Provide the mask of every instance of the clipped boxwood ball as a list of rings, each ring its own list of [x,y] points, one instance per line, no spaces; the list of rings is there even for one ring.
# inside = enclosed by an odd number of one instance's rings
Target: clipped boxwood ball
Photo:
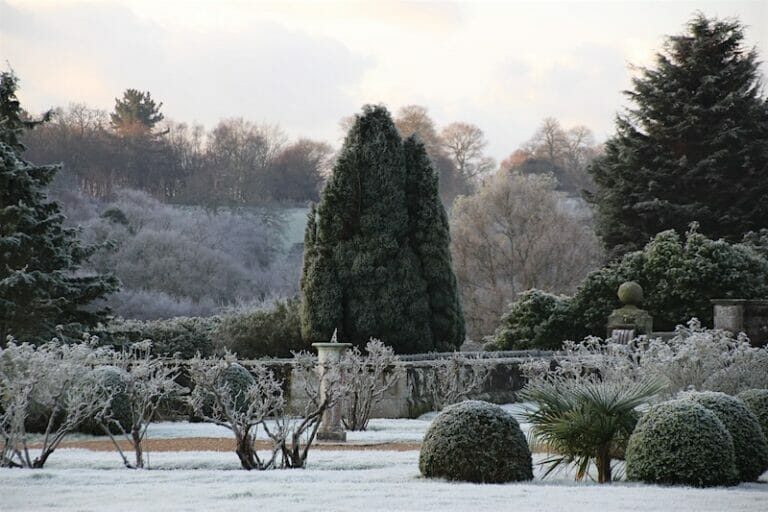
[[[229,386],[230,395],[237,411],[242,412],[246,411],[249,406],[247,395],[249,387],[255,383],[255,379],[251,373],[244,367],[237,363],[231,363],[222,373],[220,378]]]
[[[747,407],[756,417],[761,426],[764,435],[768,438],[768,389],[752,389],[741,392],[736,396],[743,401]]]
[[[235,362],[231,362],[217,377],[217,386],[225,383],[228,387],[230,397],[233,402],[235,411],[243,413],[246,412],[249,406],[247,395],[249,387],[255,383],[255,379],[251,373],[243,366]],[[224,421],[225,418],[214,415],[214,396],[209,394],[205,398],[202,405],[202,417],[215,417]],[[201,421],[202,418],[194,414],[189,420],[193,422]]]
[[[119,421],[119,426],[114,424],[109,424],[109,429],[112,434],[116,434],[121,433],[120,426],[126,433],[130,431],[132,420],[130,401],[125,391],[126,387],[125,381],[126,373],[122,370],[114,366],[105,365],[94,368],[90,373],[88,378],[109,390],[115,392],[110,405],[110,411],[113,419]],[[82,423],[78,428],[79,432],[96,435],[104,435],[105,433],[100,424],[96,422],[94,418],[89,418]]]
[[[686,398],[696,402],[713,412],[724,425],[731,435],[734,446],[735,462],[739,480],[746,482],[756,481],[761,474],[768,468],[768,444],[756,417],[741,400],[724,393],[707,391],[687,394]]]
[[[679,484],[700,487],[737,484],[733,444],[731,436],[724,425],[713,412],[691,400],[672,400],[654,406],[641,418],[629,439],[626,451],[626,473],[627,479],[660,484]]]
[[[433,421],[426,433],[421,446],[418,468],[425,477],[483,483],[499,483],[513,481],[531,480],[533,476],[531,455],[524,435],[515,419],[498,406],[482,401],[465,401],[445,408]]]

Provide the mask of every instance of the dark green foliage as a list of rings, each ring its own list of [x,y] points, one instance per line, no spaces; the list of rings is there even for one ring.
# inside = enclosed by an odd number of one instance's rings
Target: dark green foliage
[[[744,235],[743,243],[752,248],[765,259],[768,260],[768,228],[761,229],[757,232],[751,231]]]
[[[144,92],[133,89],[127,89],[124,93],[122,99],[115,98],[115,110],[110,115],[111,124],[118,132],[123,133],[137,134],[143,132],[147,133],[151,131],[157,123],[163,120],[164,116],[160,111],[162,103],[156,105],[149,92]]]
[[[425,274],[425,265],[438,265],[432,271],[441,273],[449,270],[447,234],[429,234],[420,230],[442,228],[445,219],[429,219],[430,214],[440,216],[439,200],[431,195],[419,197],[425,204],[423,210],[409,204],[408,190],[423,190],[425,194],[434,192],[431,181],[435,171],[423,163],[421,151],[413,142],[409,151],[410,169],[406,165],[406,157],[402,142],[387,110],[379,106],[366,106],[348,134],[316,211],[307,224],[304,263],[301,285],[303,303],[301,307],[302,333],[306,342],[328,340],[337,328],[339,340],[362,346],[373,336],[380,339],[399,353],[422,352],[457,345],[457,338],[463,334],[463,322],[456,298],[449,296],[453,278],[443,275]],[[426,248],[431,239],[437,246]],[[420,244],[410,238],[418,234]],[[410,219],[411,210],[417,217]]]
[[[302,340],[299,310],[300,302],[298,298],[292,298],[285,301],[277,301],[272,310],[261,310],[234,313],[223,317],[215,333],[216,340],[226,348],[237,355],[241,359],[252,359],[266,357],[290,357],[293,351],[298,351],[307,348]]]
[[[628,479],[660,484],[674,484],[704,487],[735,484],[738,480],[734,459],[733,441],[727,429],[714,413],[691,400],[673,400],[653,406],[640,420],[628,442],[626,454],[626,474]]]
[[[118,421],[119,427],[110,421],[109,428],[111,433],[116,434],[122,433],[120,429],[125,432],[130,432],[133,422],[130,400],[126,393],[125,372],[115,366],[100,366],[92,370],[90,377],[95,385],[100,385],[111,392],[115,393],[111,401],[109,413],[112,419]],[[97,435],[105,435],[103,428],[95,419],[91,418],[82,423],[78,429],[79,432]]]
[[[409,238],[414,251],[421,264],[422,274],[426,282],[431,315],[430,324],[436,350],[445,351],[457,348],[464,340],[466,332],[456,279],[452,269],[448,218],[439,197],[438,188],[438,175],[428,156],[423,143],[412,136],[404,140],[404,147],[406,170],[406,200],[408,205],[409,223]]]
[[[768,469],[768,445],[757,418],[740,399],[718,392],[699,392],[686,395],[687,399],[692,400],[713,412],[728,430],[733,440],[736,470],[740,481],[750,482],[756,481],[761,474]]]
[[[216,386],[225,385],[227,389],[228,394],[217,399],[211,394],[206,395],[203,404],[202,412],[205,417],[219,419],[217,420],[227,421],[221,410],[216,407],[215,404],[221,405],[231,400],[232,406],[232,410],[239,413],[246,413],[249,406],[248,395],[248,390],[255,382],[253,375],[243,366],[235,362],[231,362],[225,369],[218,374]],[[200,421],[201,418],[193,414],[189,419],[194,422]]]
[[[684,241],[674,230],[657,234],[643,250],[625,255],[622,259],[588,275],[577,291],[572,302],[572,313],[584,329],[571,339],[579,339],[583,333],[603,334],[606,318],[612,310],[620,306],[617,296],[618,287],[625,281],[635,281],[643,287],[644,299],[642,306],[654,317],[654,330],[670,330],[696,316],[705,324],[711,325],[713,312],[710,300],[718,298],[760,298],[768,296],[768,262],[750,248],[740,244],[731,244],[723,240],[713,240],[692,230],[686,233]]]
[[[152,341],[152,353],[157,356],[166,357],[172,357],[177,356],[183,359],[194,357],[197,353],[204,357],[212,355],[214,348],[214,333],[220,322],[220,317],[179,317],[169,319],[152,321],[118,320],[112,322],[105,328],[96,332],[104,345],[125,346],[148,339]]]
[[[333,256],[332,247],[318,242],[317,221],[317,208],[313,205],[309,214],[304,239],[304,256],[300,286],[302,297],[300,308],[302,338],[308,343],[329,340],[343,316],[343,296],[339,280],[333,265]]]
[[[758,420],[765,436],[768,438],[768,389],[752,389],[741,392],[737,396],[737,398],[741,399]]]
[[[597,192],[590,198],[597,209],[597,230],[605,245],[617,256],[640,247],[658,232],[672,228],[682,234],[691,221],[699,221],[703,234],[738,242],[744,233],[768,227],[768,105],[762,91],[757,50],[744,47],[743,26],[736,20],[711,20],[698,13],[689,23],[686,33],[668,38],[663,51],[657,55],[655,69],[640,68],[640,74],[633,81],[633,90],[625,92],[635,106],[616,119],[616,134],[606,142],[604,155],[596,159],[589,171],[597,185]]]
[[[127,227],[128,231],[133,233],[133,228],[131,228],[130,223],[125,213],[121,209],[117,208],[110,208],[102,213],[101,217],[108,220],[113,223],[122,225]]]
[[[31,433],[45,433],[52,415],[52,410],[36,401],[32,400],[28,406],[27,415],[24,422],[25,430]],[[67,415],[65,411],[60,410],[51,424],[51,431],[57,430]]]
[[[515,419],[498,406],[480,401],[465,401],[445,408],[433,421],[426,433],[420,449],[419,468],[425,477],[483,483],[498,483],[529,480],[533,479],[531,454],[524,435]]]
[[[636,425],[640,414],[636,409],[666,388],[666,383],[656,378],[648,378],[635,382],[613,382],[590,376],[575,379],[571,376],[551,375],[546,377],[532,376],[519,396],[522,401],[534,403],[536,407],[527,410],[523,413],[531,426],[530,431],[536,441],[554,453],[541,463],[549,466],[544,477],[562,465],[574,465],[576,469],[576,479],[581,480],[586,477],[592,462],[596,466],[599,484],[612,482],[612,458],[623,458],[628,438]]]
[[[78,331],[84,326],[89,327],[104,319],[107,310],[98,308],[95,302],[117,289],[118,281],[111,276],[77,274],[78,269],[97,247],[81,247],[76,230],[63,227],[64,218],[57,203],[49,202],[45,191],[60,167],[31,165],[20,158],[23,147],[18,140],[19,135],[28,124],[21,121],[20,108],[15,96],[16,78],[5,72],[0,76],[0,111],[3,115],[0,119],[0,344],[10,334],[25,341],[49,340],[54,336],[65,337],[70,336],[79,337]]]
[[[768,296],[768,262],[749,245],[729,243],[723,240],[712,240],[694,230],[687,232],[683,240],[673,229],[658,234],[642,250],[626,254],[619,260],[589,274],[572,298],[556,298],[538,291],[525,292],[511,306],[504,318],[494,341],[502,347],[523,348],[538,346],[555,348],[565,339],[581,339],[587,335],[604,335],[607,316],[621,304],[617,296],[618,286],[627,281],[634,281],[642,286],[644,298],[641,307],[652,315],[656,331],[671,330],[677,325],[683,325],[693,317],[699,318],[705,325],[713,322],[712,299],[726,298],[762,298]],[[523,340],[532,340],[527,346]]]
[[[248,410],[249,405],[248,396],[248,390],[255,382],[253,375],[245,368],[237,363],[232,363],[220,374],[221,383],[226,384],[235,410],[242,413]]]
[[[27,119],[16,96],[16,91],[18,87],[18,79],[13,72],[0,72],[0,141],[8,146],[13,150],[17,152],[23,152],[26,148],[21,139],[24,132],[33,128],[38,125],[48,121],[51,116],[51,112],[47,112],[40,121],[35,121]]]
[[[570,319],[570,298],[562,296],[553,295],[537,289],[532,289],[520,294],[515,302],[511,304],[507,313],[502,317],[500,325],[493,337],[493,343],[497,349],[512,350],[534,348],[559,349],[563,341],[569,337],[573,329],[573,325]]]

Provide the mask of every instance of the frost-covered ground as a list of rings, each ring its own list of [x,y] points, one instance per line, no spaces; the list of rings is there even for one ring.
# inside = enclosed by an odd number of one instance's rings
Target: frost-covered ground
[[[763,483],[747,484],[732,488],[702,489],[651,486],[621,482],[606,486],[573,482],[572,474],[564,472],[543,481],[539,475],[533,482],[501,485],[480,485],[428,480],[419,476],[417,451],[311,451],[307,470],[241,471],[234,453],[208,452],[149,453],[149,462],[153,469],[148,471],[132,471],[123,468],[116,454],[64,448],[53,455],[44,470],[0,470],[0,511],[94,511],[240,511],[244,510],[329,511],[407,510],[412,511],[513,510],[517,512],[555,511],[712,511],[765,512],[768,508],[768,474],[763,476]],[[365,443],[420,440],[432,417],[426,416],[417,420],[373,420],[367,433],[349,433],[349,441]],[[231,437],[227,430],[212,425],[160,423],[152,426],[150,434],[153,438],[194,437]]]

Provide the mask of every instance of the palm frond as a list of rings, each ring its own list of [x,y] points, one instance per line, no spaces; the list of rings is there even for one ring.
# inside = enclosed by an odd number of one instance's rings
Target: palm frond
[[[531,434],[536,442],[543,444],[558,455],[541,462],[549,467],[544,476],[548,475],[557,467],[570,464],[576,465],[576,478],[580,480],[587,476],[591,462],[599,456],[599,452],[609,446],[625,443],[639,418],[639,413],[636,409],[650,398],[664,390],[665,382],[655,378],[648,378],[633,382],[608,382],[593,378],[576,379],[555,377],[546,379],[537,379],[530,382],[520,395],[522,399],[536,404],[538,408],[523,410],[522,415],[531,425]]]

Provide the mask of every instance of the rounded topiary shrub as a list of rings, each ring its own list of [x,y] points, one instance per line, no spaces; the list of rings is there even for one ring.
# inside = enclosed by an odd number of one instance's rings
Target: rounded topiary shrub
[[[248,389],[255,381],[253,375],[244,367],[237,363],[231,363],[221,374],[220,379],[228,386],[231,398],[237,411],[242,412],[246,411],[249,405],[247,395]]]
[[[235,362],[231,362],[219,375],[217,379],[217,385],[226,384],[228,388],[230,397],[233,402],[235,410],[239,412],[246,412],[249,405],[247,395],[248,389],[255,381],[253,375],[243,366]],[[215,399],[213,395],[208,395],[203,402],[202,411],[204,417],[216,417],[216,419],[226,419],[214,414],[214,405]],[[195,422],[201,421],[202,417],[195,413],[190,416],[190,421]]]
[[[466,401],[445,408],[433,421],[426,433],[422,443],[419,460],[419,469],[424,476],[471,482],[490,483],[529,480],[533,479],[531,454],[524,435],[515,419],[498,406],[483,401]]]
[[[764,434],[768,440],[768,389],[751,389],[742,392],[737,395],[737,398],[741,399],[751,412],[756,416]]]
[[[739,481],[755,481],[768,467],[768,444],[757,419],[742,401],[725,393],[709,392],[687,393],[686,398],[696,402],[713,412],[728,430],[733,440],[736,467]]]
[[[640,420],[629,439],[626,451],[626,474],[628,479],[661,484],[680,484],[700,487],[736,484],[737,473],[735,468],[733,442],[727,429],[713,412],[691,400],[673,400],[653,406]]]
[[[105,365],[93,369],[88,377],[94,384],[103,386],[110,391],[115,393],[110,404],[110,413],[113,419],[117,421],[119,425],[110,422],[109,429],[112,434],[116,434],[121,433],[121,429],[127,432],[130,430],[132,422],[132,415],[129,397],[126,393],[126,382],[125,384],[126,373],[122,370],[114,366]],[[95,421],[95,419],[91,418],[83,422],[77,430],[81,432],[96,435],[102,435],[105,433],[101,425]]]

